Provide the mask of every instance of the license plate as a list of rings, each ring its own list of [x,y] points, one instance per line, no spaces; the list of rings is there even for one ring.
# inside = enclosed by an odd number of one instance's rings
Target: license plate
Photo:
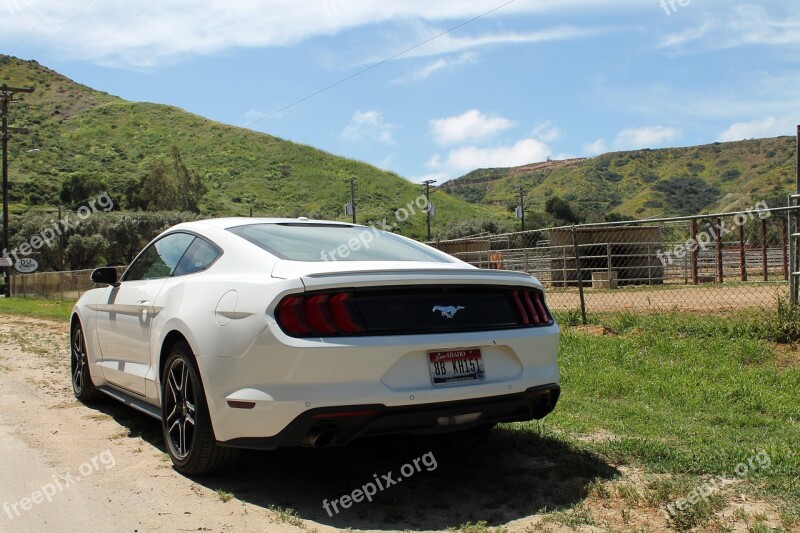
[[[481,351],[477,349],[466,349],[462,350],[429,352],[428,356],[431,379],[434,385],[439,385],[460,382],[480,381],[485,379],[485,371]]]

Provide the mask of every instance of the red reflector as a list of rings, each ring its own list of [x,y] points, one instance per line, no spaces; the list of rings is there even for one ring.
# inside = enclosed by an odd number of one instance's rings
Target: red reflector
[[[542,322],[545,323],[549,322],[549,318],[541,297],[540,293],[536,292],[534,294],[534,302],[535,306],[539,312]]]
[[[305,299],[302,308],[309,324],[315,333],[322,335],[331,335],[339,332],[329,316],[326,303],[329,297],[327,294],[319,294]]]
[[[331,317],[336,327],[345,333],[356,333],[363,332],[364,328],[357,317],[357,312],[353,307],[351,300],[351,294],[347,293],[341,293],[333,296],[328,300],[328,305]]]
[[[231,408],[242,409],[252,409],[256,406],[255,402],[245,401],[240,401],[228,400],[227,403]]]
[[[282,302],[277,310],[276,317],[282,329],[286,332],[293,335],[308,335],[314,333],[305,320],[302,306],[303,302],[303,298],[299,297],[291,297],[286,299]]]
[[[530,325],[530,320],[526,311],[519,293],[519,291],[513,291],[513,297],[516,307],[521,319],[522,325]]]
[[[524,300],[526,308],[532,320],[533,324],[540,324],[541,322],[540,318],[537,312],[531,299],[530,292],[526,291],[524,293]]]
[[[343,418],[366,417],[371,417],[377,413],[374,411],[346,411],[344,412],[322,413],[310,416],[310,418],[315,420],[322,419]]]

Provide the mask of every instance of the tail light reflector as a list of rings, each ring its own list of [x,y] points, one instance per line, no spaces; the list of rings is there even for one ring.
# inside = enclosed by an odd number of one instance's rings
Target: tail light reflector
[[[515,306],[518,312],[521,326],[540,325],[545,325],[550,323],[551,319],[544,305],[541,293],[535,290],[528,291],[526,290],[515,290],[512,294]]]
[[[353,294],[345,292],[332,294],[319,294],[304,296],[291,296],[284,299],[278,306],[276,310],[276,318],[283,331],[290,335],[300,337],[312,337],[343,336],[364,333],[366,329],[351,299]]]

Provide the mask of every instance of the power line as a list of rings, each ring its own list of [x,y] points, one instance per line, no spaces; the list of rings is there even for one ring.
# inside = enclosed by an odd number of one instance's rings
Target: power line
[[[15,54],[14,53],[19,47],[41,24],[52,12],[63,0],[57,0],[27,33],[22,38],[11,50],[11,55]]]
[[[35,56],[43,49],[57,36],[73,22],[94,0],[89,0],[68,20],[48,39],[31,55],[31,58]]]
[[[143,13],[159,1],[160,0],[154,0],[139,11],[132,17],[119,27],[106,37],[94,44],[91,48],[96,48],[110,39],[120,31],[124,28],[131,23]]]
[[[438,34],[428,39],[361,70],[289,104],[247,124],[244,127],[248,128],[268,118],[272,117],[297,105],[311,99],[352,79],[362,75],[372,70],[444,36],[502,9],[517,1],[511,0],[460,24]]]

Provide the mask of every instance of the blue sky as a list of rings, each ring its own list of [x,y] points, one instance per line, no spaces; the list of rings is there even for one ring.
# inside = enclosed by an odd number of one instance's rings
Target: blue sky
[[[800,14],[788,0],[748,3],[714,0],[412,0],[393,2],[370,0],[286,0],[226,2],[219,0],[0,0],[0,52],[35,60],[86,85],[132,100],[170,104],[227,124],[243,126],[371,163],[413,180],[454,178],[479,167],[515,166],[551,158],[583,157],[613,150],[683,146],[739,139],[793,134],[800,119]],[[429,42],[291,107],[284,107],[425,41]],[[437,38],[433,38],[472,19],[477,19]]]

